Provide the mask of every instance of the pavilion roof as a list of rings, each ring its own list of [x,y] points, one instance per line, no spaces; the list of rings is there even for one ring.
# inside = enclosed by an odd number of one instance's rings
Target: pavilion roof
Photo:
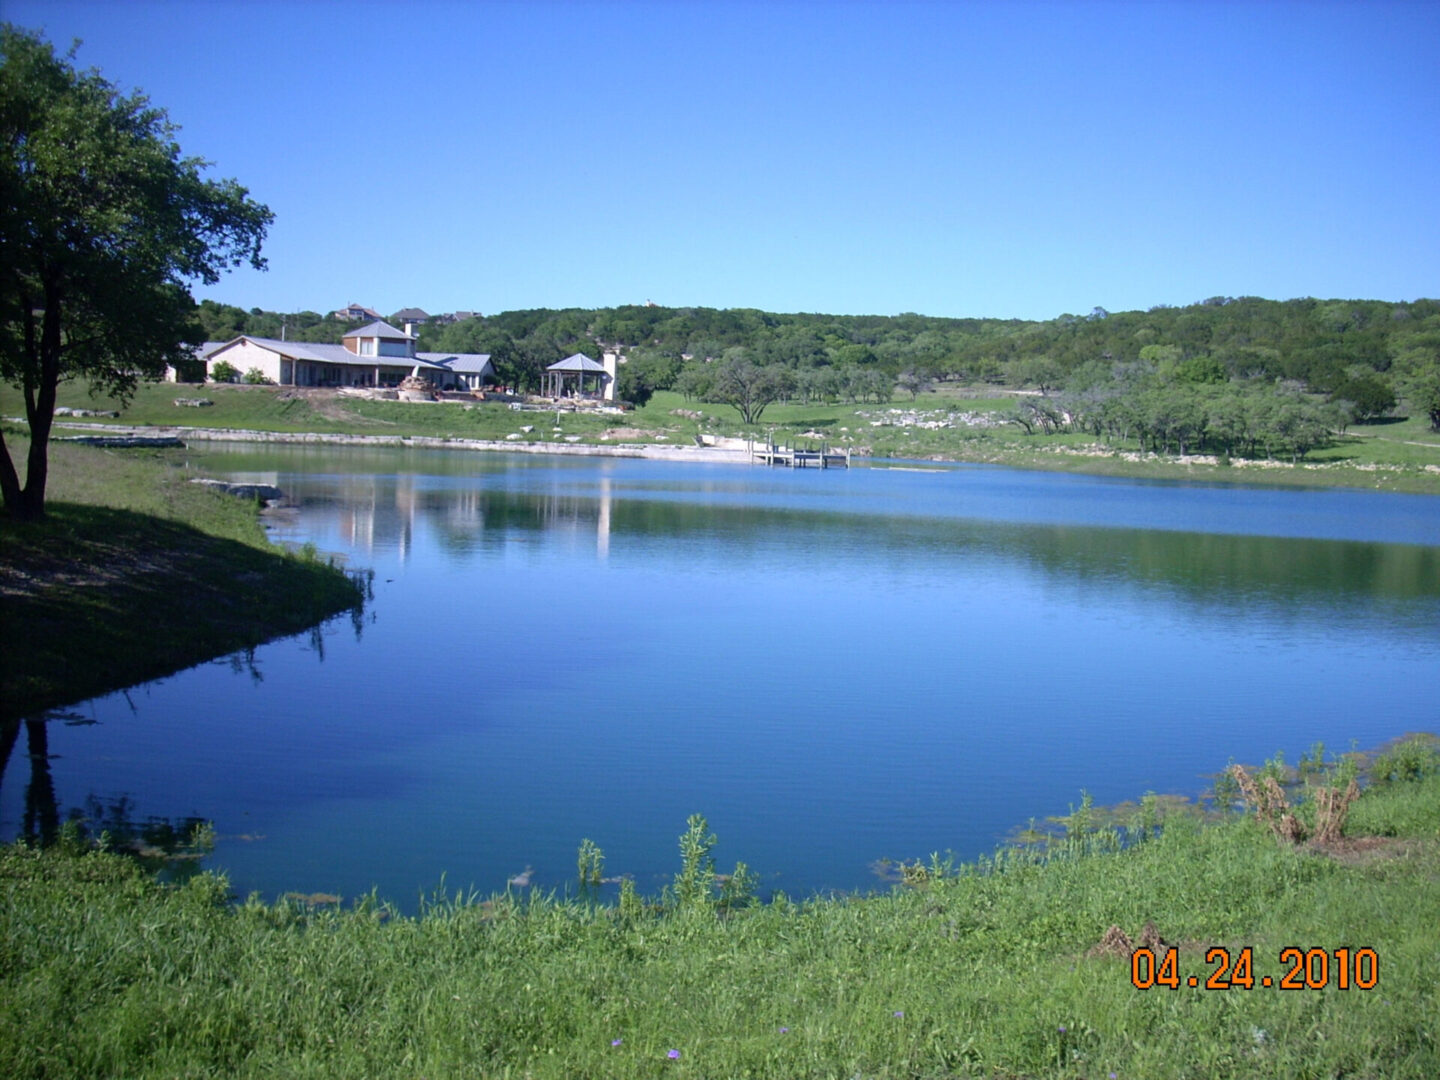
[[[602,364],[581,353],[577,353],[546,367],[548,371],[604,373],[606,369]]]

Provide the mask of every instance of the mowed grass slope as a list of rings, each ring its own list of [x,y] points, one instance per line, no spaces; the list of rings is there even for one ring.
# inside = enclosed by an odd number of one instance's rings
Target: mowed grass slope
[[[575,437],[580,443],[633,442],[690,445],[698,434],[773,436],[785,443],[814,444],[816,435],[837,449],[849,448],[862,457],[950,460],[1111,475],[1308,486],[1352,486],[1440,495],[1440,438],[1420,416],[1355,425],[1328,446],[1312,451],[1297,469],[1287,461],[1208,463],[1137,454],[1138,446],[1107,445],[1088,433],[1029,435],[1002,419],[1013,407],[1016,396],[991,388],[944,387],[911,401],[906,394],[887,404],[773,403],[748,430],[733,407],[686,400],[675,392],[657,392],[648,404],[619,416],[518,412],[499,402],[416,404],[341,397],[332,393],[259,386],[149,384],[141,387],[119,417],[70,420],[75,423],[206,427],[292,433],[380,435],[546,443]],[[118,408],[115,403],[90,397],[83,383],[62,387],[60,405],[90,409]],[[208,409],[174,405],[175,399],[199,394],[215,402]],[[953,426],[932,428],[920,423],[953,417]]]
[[[19,524],[0,515],[0,719],[15,718],[121,688],[306,628],[361,602],[360,590],[345,574],[311,555],[287,555],[268,544],[254,505],[188,482],[193,477],[176,453],[52,444],[46,518]],[[22,461],[28,445],[23,437],[7,431],[6,440],[12,456]]]
[[[0,856],[0,1048],[12,1076],[613,1077],[1322,1077],[1429,1078],[1439,1074],[1440,782],[1431,750],[1421,775],[1370,788],[1354,808],[1345,841],[1323,851],[1284,844],[1252,817],[1210,823],[1172,814],[1161,829],[1131,829],[1125,848],[1089,832],[1047,860],[1023,853],[929,875],[890,894],[739,907],[623,902],[619,907],[530,895],[438,900],[420,918],[400,918],[372,899],[346,910],[227,903],[225,882],[204,875],[177,889],[155,885],[117,855],[12,848]],[[1179,987],[1136,988],[1129,959],[1094,951],[1112,925],[1136,938],[1147,921],[1177,947]],[[1253,950],[1255,989],[1205,989],[1212,947]],[[1282,949],[1325,950],[1330,968],[1296,991],[1259,986],[1292,970]],[[1373,986],[1341,988],[1333,953],[1369,947],[1379,959]]]

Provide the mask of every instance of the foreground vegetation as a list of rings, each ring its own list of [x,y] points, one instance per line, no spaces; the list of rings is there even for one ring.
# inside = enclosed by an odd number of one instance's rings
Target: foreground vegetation
[[[254,505],[188,482],[194,476],[172,452],[54,444],[51,449],[51,499],[46,517],[34,522],[0,518],[0,641],[0,723],[125,687],[286,634],[300,632],[361,602],[359,585],[311,552],[285,554],[268,543]],[[11,432],[6,436],[24,450],[24,437]]]
[[[1440,778],[1434,739],[1415,738],[1379,759],[1339,838],[1314,847],[1286,842],[1254,814],[1222,811],[1210,821],[1147,797],[1122,828],[1094,828],[1095,810],[1084,803],[1049,850],[1009,849],[974,865],[907,866],[907,885],[887,895],[749,903],[743,866],[723,885],[714,877],[713,840],[698,817],[681,839],[681,871],[663,897],[641,898],[625,887],[617,905],[539,896],[437,897],[419,918],[401,917],[372,896],[349,908],[229,901],[225,879],[202,874],[177,887],[155,884],[128,859],[86,847],[76,831],[51,851],[13,847],[0,854],[0,1050],[11,1077],[191,1076],[876,1077],[1432,1077],[1440,1073],[1435,926],[1440,923]],[[1316,829],[1315,791],[1347,782],[1358,761],[1312,752],[1295,772],[1274,761],[1259,776],[1287,777],[1302,830]],[[1114,927],[1163,956],[1175,945],[1180,986],[1137,989]],[[1205,989],[1211,947],[1253,950],[1255,989]],[[1291,970],[1280,952],[1325,949],[1331,966],[1298,990],[1261,987]],[[1370,948],[1380,961],[1374,986],[1340,988],[1335,950]],[[590,843],[581,848],[581,880],[599,878],[604,856]]]

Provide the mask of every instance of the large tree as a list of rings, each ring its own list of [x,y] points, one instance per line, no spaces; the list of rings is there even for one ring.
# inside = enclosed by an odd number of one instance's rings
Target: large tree
[[[757,423],[766,407],[771,403],[782,398],[791,388],[793,381],[788,371],[776,367],[756,365],[746,359],[743,347],[726,350],[725,359],[718,365],[710,394],[712,400],[735,407],[739,412],[744,423],[748,425]]]
[[[233,180],[205,180],[206,161],[181,156],[174,124],[141,93],[122,94],[96,71],[76,71],[73,50],[63,58],[36,33],[6,24],[0,27],[0,380],[22,390],[30,440],[24,487],[0,433],[0,487],[7,513],[18,518],[43,514],[47,471],[47,453],[58,384],[66,378],[84,377],[100,392],[125,400],[141,378],[159,378],[166,366],[192,358],[187,346],[201,340],[189,283],[215,283],[223,271],[246,263],[263,270],[260,248],[273,214]]]

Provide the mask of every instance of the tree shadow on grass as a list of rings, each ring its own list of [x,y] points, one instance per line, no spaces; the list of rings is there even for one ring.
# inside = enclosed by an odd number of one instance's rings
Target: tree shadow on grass
[[[183,524],[131,511],[57,503],[43,521],[6,525],[0,533],[0,636],[7,644],[0,656],[0,719],[24,716],[164,676],[205,661],[311,628],[325,619],[363,604],[363,590],[354,579],[327,563],[214,536]]]

